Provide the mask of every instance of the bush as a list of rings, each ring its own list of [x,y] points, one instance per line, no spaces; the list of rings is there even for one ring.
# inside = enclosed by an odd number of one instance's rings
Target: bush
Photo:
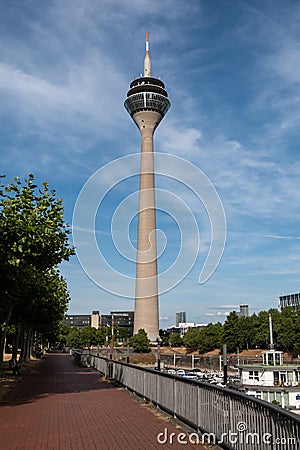
[[[137,334],[134,335],[130,340],[130,346],[132,346],[135,352],[140,353],[145,353],[150,352],[150,343],[146,333],[143,329],[140,329]]]

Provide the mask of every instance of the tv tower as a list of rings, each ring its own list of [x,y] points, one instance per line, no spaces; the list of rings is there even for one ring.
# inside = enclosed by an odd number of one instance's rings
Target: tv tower
[[[140,186],[139,191],[138,232],[136,267],[135,305],[134,334],[138,333],[139,329],[144,329],[151,342],[155,342],[159,336],[158,293],[156,230],[156,217],[154,171],[154,157],[153,138],[155,129],[169,109],[170,105],[164,83],[160,80],[151,76],[151,65],[149,53],[149,33],[146,32],[146,53],[144,61],[144,75],[132,81],[124,105],[138,127],[141,134]]]

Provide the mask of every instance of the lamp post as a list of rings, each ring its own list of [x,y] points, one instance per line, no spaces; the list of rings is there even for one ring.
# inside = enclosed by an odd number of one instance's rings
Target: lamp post
[[[114,360],[114,317],[112,314],[112,321],[111,338],[111,352],[110,359]]]

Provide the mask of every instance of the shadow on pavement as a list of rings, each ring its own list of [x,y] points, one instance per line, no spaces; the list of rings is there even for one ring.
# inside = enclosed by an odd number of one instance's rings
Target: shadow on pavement
[[[46,397],[51,395],[77,393],[81,393],[94,390],[107,389],[111,389],[115,388],[113,384],[101,379],[100,374],[89,369],[76,366],[75,365],[71,356],[66,353],[48,353],[46,360],[45,358],[34,373],[27,373],[22,375],[22,380],[17,385],[15,389],[4,395],[1,401],[1,406],[13,406],[36,401],[41,398]]]

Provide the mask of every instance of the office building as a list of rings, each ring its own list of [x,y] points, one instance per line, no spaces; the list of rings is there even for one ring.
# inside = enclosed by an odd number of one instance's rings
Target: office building
[[[241,304],[240,307],[239,316],[242,317],[249,317],[249,305],[243,304]]]
[[[282,310],[283,307],[290,306],[294,308],[300,305],[300,293],[296,293],[292,294],[289,294],[280,296],[279,299],[279,305]]]
[[[86,326],[91,326],[91,315],[66,315],[65,319],[63,319],[62,323],[65,325],[73,327],[82,328]]]
[[[178,327],[180,323],[186,323],[186,312],[177,312],[176,315],[176,327]]]

